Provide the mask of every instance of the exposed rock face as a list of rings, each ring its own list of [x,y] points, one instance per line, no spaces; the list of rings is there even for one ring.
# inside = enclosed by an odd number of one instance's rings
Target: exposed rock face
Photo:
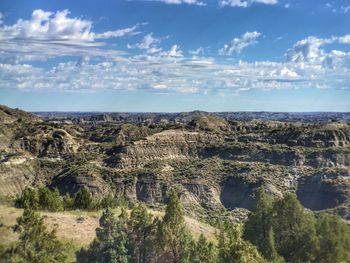
[[[254,203],[254,194],[257,189],[262,185],[258,182],[251,183],[246,181],[241,178],[232,177],[228,177],[223,184],[221,193],[220,197],[221,201],[224,206],[229,209],[233,209],[237,207],[249,209],[253,208]]]
[[[73,194],[83,187],[89,189],[97,198],[109,193],[132,200],[145,202],[156,207],[166,202],[169,188],[175,187],[180,191],[182,199],[189,213],[217,213],[238,208],[251,209],[255,203],[255,195],[257,188],[263,185],[269,194],[279,197],[286,192],[295,192],[304,206],[313,210],[333,209],[345,218],[350,218],[350,175],[350,125],[346,123],[309,123],[270,121],[237,121],[232,119],[230,113],[213,115],[203,112],[168,114],[134,114],[122,113],[87,116],[79,113],[77,118],[48,120],[42,121],[30,114],[17,110],[0,107],[0,151],[0,195],[16,194],[28,185],[37,186],[43,184],[53,187],[58,187],[62,194],[69,192]]]
[[[313,210],[320,210],[332,208],[340,205],[344,203],[349,200],[350,192],[350,176],[340,176],[333,174],[316,174],[311,176],[300,179],[298,185],[297,195],[299,199],[304,206]]]
[[[153,205],[157,203],[163,203],[166,199],[169,186],[163,182],[159,182],[157,179],[153,178],[150,179],[141,177],[137,180],[135,188],[136,188],[136,200],[139,200],[147,203],[151,205]]]
[[[60,129],[55,129],[51,131],[44,131],[40,130],[34,135],[26,136],[18,141],[19,147],[22,149],[40,157],[52,157],[50,158],[60,157],[68,153],[76,153],[79,145],[71,135],[67,131]]]
[[[110,191],[110,187],[101,177],[99,173],[94,171],[94,169],[89,170],[89,167],[85,167],[85,169],[81,169],[72,167],[74,168],[64,170],[54,178],[53,183],[49,186],[53,187],[57,187],[61,193],[70,193],[72,196],[82,188],[87,188],[91,192],[96,195],[102,195],[106,194]]]
[[[130,168],[141,167],[147,163],[154,160],[162,160],[184,158],[197,157],[197,149],[199,145],[207,143],[220,141],[220,137],[210,134],[195,132],[191,132],[176,130],[168,130],[153,135],[145,138],[145,139],[137,141],[128,146],[118,148],[113,156],[111,165],[121,169]]]

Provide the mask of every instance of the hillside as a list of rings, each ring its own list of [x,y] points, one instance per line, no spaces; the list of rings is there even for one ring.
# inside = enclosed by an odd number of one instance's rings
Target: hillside
[[[237,120],[220,117],[220,113],[212,114],[201,112],[170,114],[155,113],[143,114],[87,114],[60,116],[46,114],[46,118],[40,119],[31,114],[1,106],[2,121],[0,127],[0,195],[5,196],[18,194],[26,185],[36,187],[43,184],[52,187],[57,187],[63,195],[68,192],[73,194],[82,188],[88,188],[95,196],[102,196],[109,193],[116,197],[124,197],[132,201],[143,201],[151,207],[163,207],[169,189],[174,186],[179,190],[188,215],[205,219],[220,218],[243,219],[245,215],[255,204],[255,192],[260,186],[264,186],[270,194],[278,197],[287,192],[296,193],[299,199],[304,206],[316,212],[324,210],[337,213],[345,219],[350,219],[350,182],[349,178],[350,154],[350,126],[344,118],[340,121],[328,120],[330,114],[325,114],[322,122],[299,121],[251,120]],[[225,117],[237,115],[226,113]]]

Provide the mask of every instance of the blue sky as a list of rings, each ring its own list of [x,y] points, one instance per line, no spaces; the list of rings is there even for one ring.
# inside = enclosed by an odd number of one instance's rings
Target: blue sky
[[[0,4],[0,104],[36,111],[189,111],[193,110],[226,111],[350,111],[350,0],[325,1],[321,0],[296,1],[283,0],[144,0],[76,1],[72,0],[30,1],[2,0]]]

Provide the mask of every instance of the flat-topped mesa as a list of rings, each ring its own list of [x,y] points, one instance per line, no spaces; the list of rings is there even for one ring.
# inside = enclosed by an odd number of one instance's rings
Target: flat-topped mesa
[[[117,149],[114,156],[109,161],[109,165],[122,169],[137,167],[141,167],[147,163],[153,160],[176,159],[181,158],[198,157],[198,147],[207,143],[223,142],[223,137],[219,135],[211,133],[193,132],[178,130],[167,130],[147,137],[141,140],[136,141],[127,146],[121,147]]]

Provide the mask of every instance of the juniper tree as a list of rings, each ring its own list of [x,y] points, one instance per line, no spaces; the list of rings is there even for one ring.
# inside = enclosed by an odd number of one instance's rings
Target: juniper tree
[[[350,229],[348,225],[342,221],[338,216],[321,213],[317,219],[316,224],[316,229],[320,247],[319,251],[316,257],[315,262],[325,263],[330,262],[350,262]]]
[[[303,208],[297,199],[295,195],[287,193],[282,199],[278,200],[274,203],[273,210],[272,224],[274,232],[276,249],[281,256],[288,262],[308,262],[314,260],[318,249],[318,242],[316,234],[315,223],[314,217]]]
[[[219,245],[218,244],[219,250],[219,256],[218,261],[221,263],[262,263],[266,262],[262,255],[260,254],[258,250],[254,245],[249,242],[244,240],[242,237],[241,227],[238,225],[229,224],[225,224],[225,225],[221,227],[220,233],[218,237]]]
[[[96,237],[87,249],[82,249],[76,253],[78,263],[90,263],[94,262],[99,263],[127,263],[129,258],[127,247],[128,245],[128,239],[126,231],[126,223],[125,212],[117,218],[112,210],[108,208],[103,213],[99,221],[99,226],[96,230]]]
[[[64,245],[56,238],[56,230],[48,231],[44,223],[44,219],[29,209],[25,209],[22,216],[18,218],[15,226],[13,227],[13,231],[18,234],[19,240],[15,245],[11,253],[11,257],[10,262],[25,262],[48,263],[53,263],[64,262],[67,258]]]
[[[146,206],[139,204],[132,209],[128,226],[130,245],[132,260],[130,261],[137,263],[143,263],[150,262],[154,256],[155,248],[155,227],[153,223],[153,217],[147,210]]]
[[[217,262],[217,250],[213,243],[208,241],[204,236],[205,235],[201,234],[198,239],[197,241],[193,240],[190,246],[190,261],[193,263],[213,263]]]
[[[184,215],[184,210],[182,205],[179,199],[176,191],[172,189],[169,196],[169,202],[166,207],[165,214],[159,230],[159,240],[163,255],[164,261],[176,263],[185,262],[188,260],[189,250],[188,246],[191,240],[190,235],[186,229]]]
[[[282,259],[278,254],[275,247],[275,243],[274,232],[272,226],[272,213],[273,199],[266,194],[263,187],[260,187],[257,192],[256,197],[256,203],[255,207],[249,216],[244,226],[244,232],[243,236],[254,245],[258,248],[260,253],[267,259],[273,262],[280,262]]]

